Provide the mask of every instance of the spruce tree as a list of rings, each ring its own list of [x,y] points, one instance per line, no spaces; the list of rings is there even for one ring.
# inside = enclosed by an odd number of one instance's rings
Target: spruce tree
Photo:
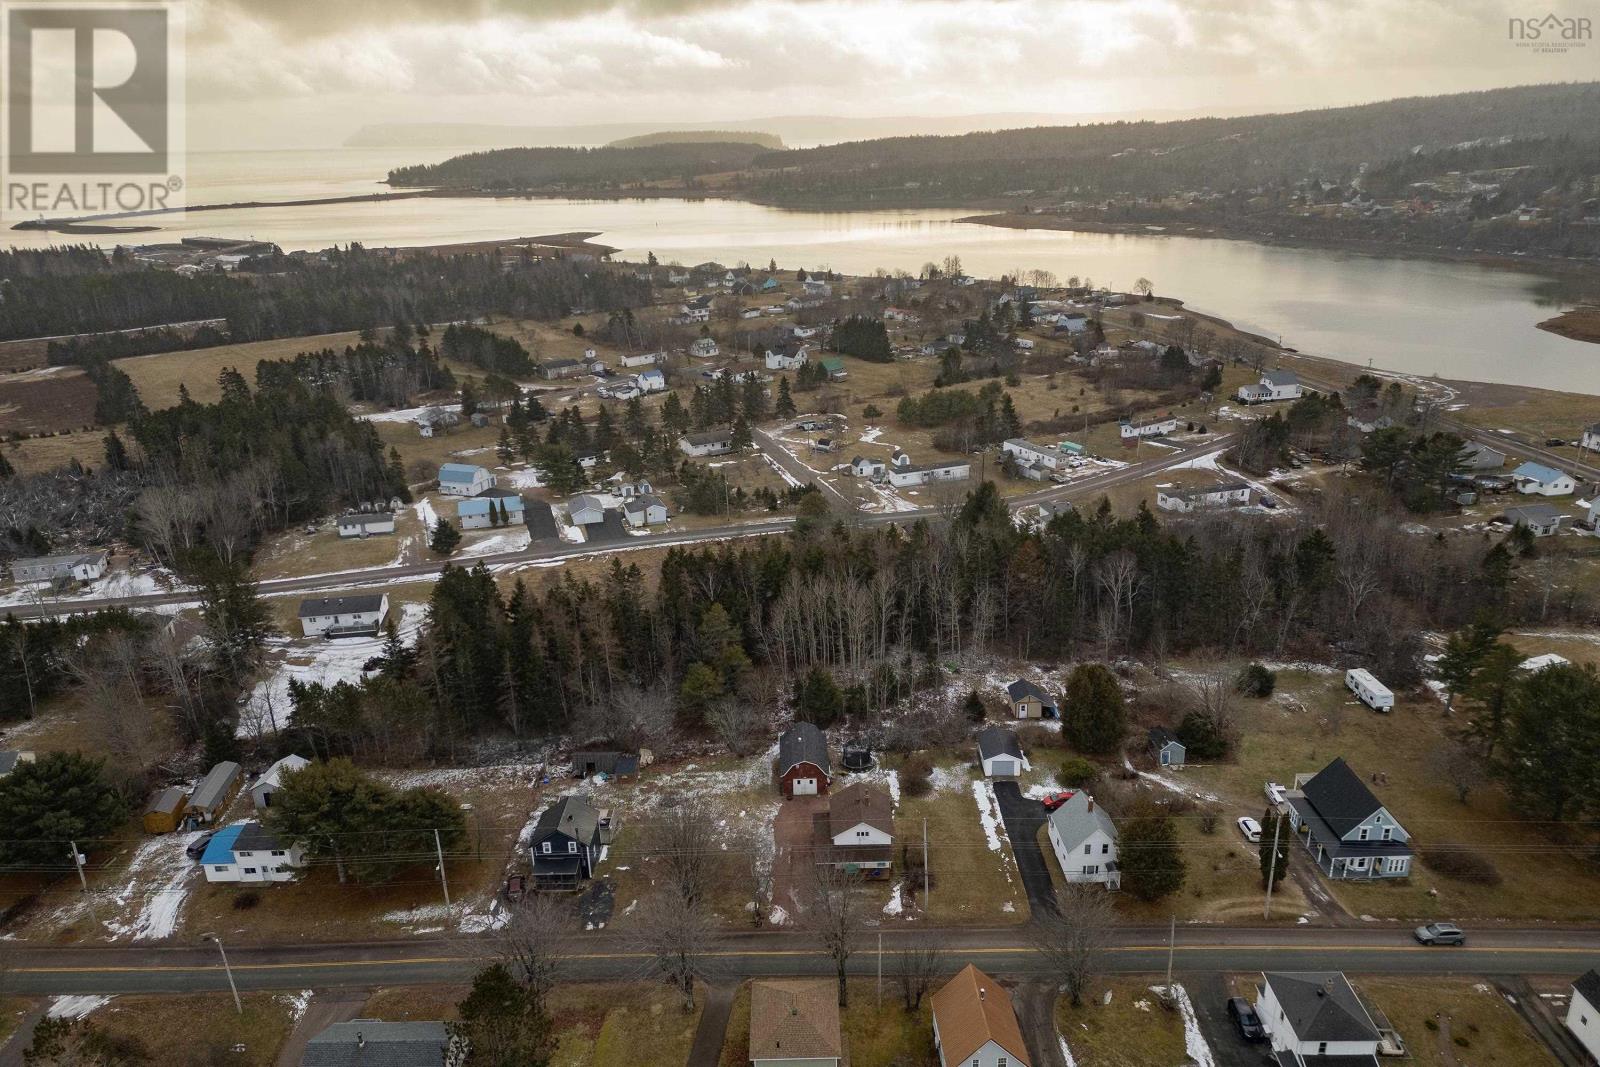
[[[431,551],[435,554],[441,556],[450,556],[461,542],[462,536],[459,530],[446,518],[440,517],[433,529],[429,545]]]

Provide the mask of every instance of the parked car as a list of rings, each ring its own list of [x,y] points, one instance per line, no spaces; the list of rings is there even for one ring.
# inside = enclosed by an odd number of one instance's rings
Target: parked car
[[[1041,799],[1045,811],[1050,812],[1055,810],[1070,799],[1075,794],[1070,791],[1062,791],[1048,794]]]
[[[503,891],[504,898],[511,903],[516,903],[522,900],[526,891],[526,876],[522,874],[512,874],[507,879]]]
[[[1260,843],[1262,835],[1262,827],[1258,821],[1249,817],[1242,817],[1237,820],[1237,826],[1248,842]]]
[[[1265,1039],[1265,1030],[1252,1005],[1243,997],[1233,997],[1228,1000],[1227,1011],[1242,1039],[1251,1042],[1259,1042]]]
[[[1414,932],[1415,939],[1421,944],[1427,946],[1442,945],[1464,946],[1465,936],[1459,926],[1451,923],[1431,923],[1417,928]]]
[[[1546,448],[1565,447],[1569,444],[1563,439],[1551,437],[1545,440],[1544,444]]]
[[[201,835],[187,845],[185,850],[188,857],[193,860],[198,861],[202,856],[206,848],[215,835],[215,831],[210,831]]]

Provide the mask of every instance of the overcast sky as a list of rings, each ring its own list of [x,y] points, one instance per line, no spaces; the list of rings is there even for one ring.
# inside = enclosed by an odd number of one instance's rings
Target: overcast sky
[[[952,115],[1019,111],[1085,115],[1291,110],[1429,93],[1600,77],[1600,40],[1560,56],[1519,49],[1507,40],[1507,17],[1551,11],[1600,18],[1594,3],[1475,0],[189,0],[190,149],[335,145],[364,123],[417,121],[540,125],[625,121],[704,123],[780,115]]]

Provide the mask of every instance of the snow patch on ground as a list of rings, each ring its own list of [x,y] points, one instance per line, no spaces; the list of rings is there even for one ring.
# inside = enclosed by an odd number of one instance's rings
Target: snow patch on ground
[[[768,925],[779,926],[786,924],[789,920],[789,916],[786,910],[780,905],[775,904],[772,909],[768,918]]]
[[[880,427],[870,426],[858,438],[858,443],[872,443],[878,441],[883,431]]]
[[[520,489],[541,488],[544,484],[539,470],[534,467],[526,467],[526,468],[509,472],[503,476],[509,488]]]
[[[765,452],[760,453],[768,465],[792,488],[799,488],[804,484],[789,472],[786,468]]]
[[[431,405],[359,415],[355,416],[368,422],[383,423],[408,423],[415,422],[423,415],[431,411],[450,412],[460,413],[460,404],[450,405]]]
[[[32,583],[16,587],[0,595],[0,606],[42,605],[59,603],[68,605],[82,600],[156,596],[171,592],[179,592],[189,588],[178,583],[169,572],[161,570],[140,573],[117,571],[61,594],[52,593],[47,583]]]
[[[292,1021],[297,1022],[303,1017],[314,995],[312,990],[307,989],[294,993],[279,994],[276,999],[288,1006]]]
[[[1171,996],[1177,1007],[1183,1022],[1186,1054],[1195,1067],[1216,1067],[1216,1062],[1208,1045],[1200,1029],[1193,1005],[1185,989],[1181,984],[1173,983],[1170,990]],[[1167,989],[1161,986],[1152,986],[1151,990],[1165,996]]]
[[[128,883],[115,897],[119,907],[135,906],[131,916],[103,920],[112,940],[130,936],[134,940],[163,940],[175,933],[190,886],[199,874],[199,868],[186,854],[186,846],[201,835],[201,831],[163,835],[148,841],[138,848],[130,859],[127,867]]]
[[[997,801],[994,796],[991,784],[986,780],[975,780],[970,783],[974,799],[978,807],[988,849],[994,852],[1002,852],[1004,843]]]
[[[898,881],[892,888],[890,899],[883,908],[883,914],[892,917],[897,917],[902,914],[904,907],[902,896],[902,885]]]
[[[72,995],[53,997],[46,1013],[49,1018],[72,1019],[82,1019],[109,1002],[113,998],[108,995]]]
[[[531,535],[525,526],[515,530],[494,535],[461,548],[456,555],[460,557],[472,557],[519,551],[527,548],[531,542]]]
[[[417,518],[427,532],[431,532],[437,524],[438,516],[428,498],[424,497],[415,502],[415,513]]]
[[[1208,803],[1220,803],[1219,798],[1215,795],[1192,789],[1168,777],[1151,772],[1135,769],[1128,759],[1124,756],[1124,769],[1137,774],[1139,778],[1163,789],[1182,795],[1192,796]]]
[[[1072,1054],[1064,1037],[1058,1034],[1057,1039],[1062,1059],[1066,1067],[1077,1067],[1076,1062]]]
[[[385,638],[381,633],[374,637],[327,639],[319,638],[269,641],[269,646],[283,652],[273,673],[256,684],[240,713],[235,735],[242,737],[258,737],[280,731],[287,726],[292,712],[292,702],[289,696],[289,681],[318,682],[329,685],[339,681],[358,682],[363,677],[362,665],[382,651]],[[405,646],[414,646],[427,612],[427,604],[407,603],[400,606],[400,616],[396,621],[397,632]]]

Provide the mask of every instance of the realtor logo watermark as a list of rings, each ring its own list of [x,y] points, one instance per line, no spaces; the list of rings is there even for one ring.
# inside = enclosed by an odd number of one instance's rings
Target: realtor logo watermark
[[[181,0],[0,0],[0,57],[5,65],[0,123],[0,218],[15,221],[182,210],[185,198],[183,16]]]
[[[1512,17],[1508,19],[1507,37],[1516,47],[1542,53],[1561,54],[1584,47],[1593,38],[1593,23],[1589,17],[1564,17],[1551,13],[1526,17]]]

